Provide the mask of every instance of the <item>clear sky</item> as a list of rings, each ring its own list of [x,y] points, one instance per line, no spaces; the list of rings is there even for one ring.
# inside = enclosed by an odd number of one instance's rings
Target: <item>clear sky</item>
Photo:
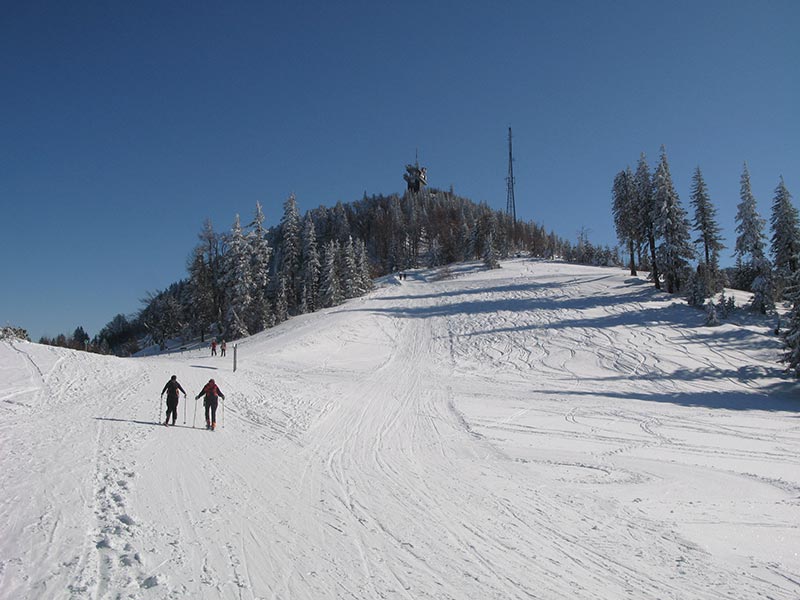
[[[92,336],[116,314],[137,312],[145,295],[184,277],[186,260],[207,217],[218,230],[228,230],[238,212],[245,221],[261,201],[269,226],[278,222],[286,196],[295,192],[300,210],[360,199],[365,194],[402,192],[404,166],[416,156],[428,169],[429,183],[502,210],[506,206],[507,128],[513,127],[517,218],[536,221],[573,242],[583,226],[594,244],[615,244],[609,194],[614,175],[645,152],[653,166],[664,143],[678,193],[687,211],[692,171],[701,166],[729,246],[735,241],[734,222],[742,164],[747,160],[761,215],[768,220],[773,192],[782,174],[797,203],[800,190],[800,1],[651,1],[387,2],[368,0],[333,2],[18,2],[5,5],[0,16],[0,207],[4,250],[1,262],[0,322],[28,328],[32,338],[71,332],[80,324]]]

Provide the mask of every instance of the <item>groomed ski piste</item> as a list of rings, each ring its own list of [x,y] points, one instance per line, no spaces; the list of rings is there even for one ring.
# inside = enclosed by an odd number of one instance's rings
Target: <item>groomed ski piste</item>
[[[410,273],[405,281],[389,279],[369,294],[331,309],[304,315],[238,343],[238,368],[234,374],[231,343],[226,357],[211,357],[207,349],[143,358],[118,359],[17,341],[0,343],[0,523],[0,598],[7,599],[456,599],[796,599],[800,597],[800,410],[795,383],[782,375],[774,322],[740,311],[717,327],[704,327],[704,314],[623,270],[516,259],[488,272],[476,263]],[[177,427],[163,427],[158,394],[173,373],[190,396],[180,401]],[[206,431],[200,402],[192,399],[212,377],[225,394],[214,433]]]

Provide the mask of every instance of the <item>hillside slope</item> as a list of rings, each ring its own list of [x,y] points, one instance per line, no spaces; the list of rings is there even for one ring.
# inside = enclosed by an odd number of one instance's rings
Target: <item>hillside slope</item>
[[[794,599],[800,596],[800,404],[776,362],[780,347],[765,322],[702,327],[702,313],[618,270],[516,260],[492,272],[466,264],[443,278],[432,272],[417,273],[333,309],[299,317],[238,344],[238,370],[232,373],[232,357],[210,357],[206,351],[138,359],[118,359],[19,342],[0,344],[0,440],[3,464],[0,473],[0,598],[188,598],[273,599],[379,598]],[[201,430],[202,407],[192,398],[212,376],[226,395],[218,431]],[[173,373],[191,396],[180,404],[178,427],[159,426],[159,392]]]

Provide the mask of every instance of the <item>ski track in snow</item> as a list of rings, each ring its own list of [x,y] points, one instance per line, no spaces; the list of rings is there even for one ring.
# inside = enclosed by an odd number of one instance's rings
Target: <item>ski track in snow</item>
[[[779,349],[766,327],[744,323],[704,329],[700,313],[616,270],[515,259],[494,272],[465,264],[446,278],[425,270],[338,307],[297,318],[239,343],[239,370],[231,373],[231,360],[196,351],[160,357],[119,360],[20,342],[0,343],[0,438],[4,460],[0,480],[0,516],[6,524],[0,548],[0,598],[420,599],[659,599],[800,598],[800,407],[775,363]],[[203,430],[203,405],[193,397],[212,376],[225,392],[215,433]],[[162,387],[173,372],[190,395],[180,401],[177,428],[160,425],[166,406],[157,404]]]

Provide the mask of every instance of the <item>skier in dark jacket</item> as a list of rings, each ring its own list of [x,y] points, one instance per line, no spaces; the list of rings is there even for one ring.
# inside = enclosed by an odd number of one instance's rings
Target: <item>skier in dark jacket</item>
[[[164,425],[169,425],[170,415],[172,415],[172,425],[175,425],[177,417],[177,408],[179,400],[179,391],[183,393],[185,399],[186,397],[186,392],[177,381],[176,375],[172,375],[171,379],[166,383],[161,393],[162,399],[166,391],[167,395],[167,406],[166,419]]]
[[[218,397],[224,399],[225,395],[221,391],[213,379],[210,379],[201,392],[196,397],[198,400],[201,396],[205,396],[204,401],[206,424],[207,429],[215,430],[216,422],[216,411],[218,404]]]

